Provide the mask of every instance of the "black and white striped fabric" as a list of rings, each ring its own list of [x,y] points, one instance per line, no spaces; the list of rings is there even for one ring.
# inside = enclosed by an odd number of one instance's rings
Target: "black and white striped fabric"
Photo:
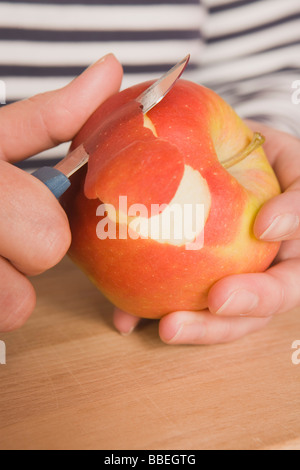
[[[156,78],[187,54],[191,53],[191,64],[184,77],[214,89],[233,105],[241,116],[260,120],[300,136],[300,106],[292,102],[293,85],[300,77],[300,0],[88,0],[18,0],[0,1],[0,80],[5,83],[7,103],[22,99],[44,91],[64,86],[89,65],[108,52],[113,52],[123,64],[125,72],[123,88],[145,80]],[[42,164],[53,164],[65,154],[68,144],[29,159],[24,166],[31,170]]]
[[[206,0],[209,10],[209,14],[205,29],[207,42],[205,51],[202,57],[202,65],[199,75],[199,80],[221,94],[236,110],[242,116],[262,121],[270,125],[294,134],[300,137],[300,106],[293,99],[296,83],[300,78],[300,0]]]

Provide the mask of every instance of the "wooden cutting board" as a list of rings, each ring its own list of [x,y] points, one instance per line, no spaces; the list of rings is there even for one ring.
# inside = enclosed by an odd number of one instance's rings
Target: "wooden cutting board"
[[[32,317],[22,329],[9,334],[0,334],[0,339],[6,343],[6,365],[0,365],[0,449],[143,449],[147,450],[160,449],[300,449],[300,365],[292,364],[293,342],[300,339],[300,309],[274,319],[267,328],[232,344],[209,346],[166,346],[160,340],[157,333],[157,322],[145,322],[129,337],[123,337],[114,330],[111,318],[112,307],[77,268],[67,258],[60,265],[33,280],[38,296],[38,304]]]

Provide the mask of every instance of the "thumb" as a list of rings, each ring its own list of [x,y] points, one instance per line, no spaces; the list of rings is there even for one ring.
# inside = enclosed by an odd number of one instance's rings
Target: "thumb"
[[[260,211],[256,219],[254,227],[254,232],[257,238],[267,241],[300,240],[300,208],[299,204],[300,198],[300,178],[298,178],[286,191],[267,202]]]
[[[65,87],[61,89],[41,94],[34,97],[5,107],[0,110],[0,159],[12,162],[27,158],[35,154],[72,139],[77,133],[89,117],[98,107],[104,101],[119,90],[122,79],[122,67],[113,54],[109,54],[90,67],[82,74]]]

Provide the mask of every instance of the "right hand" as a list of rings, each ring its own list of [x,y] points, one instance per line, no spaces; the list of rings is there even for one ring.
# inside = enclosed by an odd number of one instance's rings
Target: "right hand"
[[[80,76],[63,89],[38,95],[30,99],[0,108],[0,284],[0,332],[8,331],[22,326],[34,309],[36,298],[34,289],[27,276],[33,276],[43,272],[57,264],[67,252],[71,240],[71,236],[67,217],[59,203],[46,186],[37,179],[11,164],[22,160],[73,138],[97,107],[111,95],[118,92],[122,79],[122,67],[114,56],[110,54],[89,68]]]

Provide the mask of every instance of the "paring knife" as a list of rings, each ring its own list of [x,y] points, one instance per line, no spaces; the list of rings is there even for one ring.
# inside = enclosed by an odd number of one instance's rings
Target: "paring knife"
[[[60,198],[71,185],[69,178],[77,171],[87,163],[89,159],[89,154],[85,147],[89,148],[89,138],[85,143],[79,146],[54,167],[44,167],[34,172],[33,175],[45,184],[56,197]],[[139,103],[144,115],[148,112],[160,102],[172,88],[184,71],[190,59],[190,54],[172,68],[140,95],[135,101]],[[94,133],[91,138],[95,138]]]

